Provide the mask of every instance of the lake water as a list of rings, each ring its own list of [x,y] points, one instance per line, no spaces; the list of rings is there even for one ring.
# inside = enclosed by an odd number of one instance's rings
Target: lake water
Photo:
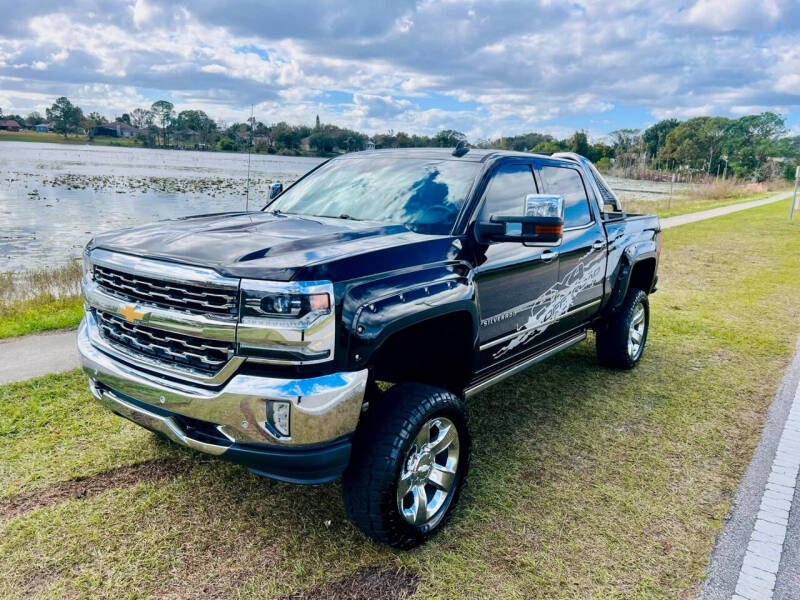
[[[59,265],[80,254],[87,241],[96,233],[163,219],[196,214],[242,209],[246,199],[247,155],[230,153],[181,151],[0,141],[0,272]],[[323,159],[264,155],[251,155],[250,207],[263,206],[269,185],[273,181],[290,182],[317,165]]]
[[[229,153],[180,151],[0,141],[0,272],[55,266],[79,256],[85,243],[97,233],[161,219],[245,208],[248,155]],[[291,182],[318,164],[322,159],[252,154],[250,168],[250,207],[263,206],[270,183],[274,181]],[[610,178],[609,182],[622,198],[662,197],[670,189],[668,184]]]

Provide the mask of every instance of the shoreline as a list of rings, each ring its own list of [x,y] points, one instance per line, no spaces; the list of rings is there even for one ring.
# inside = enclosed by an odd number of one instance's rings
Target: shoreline
[[[66,146],[83,146],[90,147],[97,146],[117,148],[130,148],[148,150],[166,150],[182,152],[196,152],[206,154],[225,154],[248,155],[247,151],[238,151],[207,149],[203,150],[187,147],[183,148],[173,147],[157,147],[145,145],[139,142],[138,138],[119,138],[100,136],[90,139],[86,136],[72,135],[64,139],[63,135],[50,132],[46,133],[30,132],[16,132],[0,131],[0,142],[47,143],[60,144]],[[280,152],[272,153],[252,150],[252,154],[262,156],[278,156],[294,158],[332,158],[343,153],[316,153],[312,151],[299,151],[295,153],[284,153]]]

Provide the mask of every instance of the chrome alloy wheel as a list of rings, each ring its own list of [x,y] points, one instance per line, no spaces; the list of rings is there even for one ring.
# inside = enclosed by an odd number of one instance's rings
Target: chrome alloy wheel
[[[644,338],[646,321],[645,316],[645,308],[640,301],[634,308],[629,331],[627,346],[628,355],[630,359],[635,361],[640,355]]]
[[[437,417],[426,422],[417,435],[409,451],[400,473],[397,488],[397,504],[399,512],[409,524],[419,527],[443,515],[442,509],[445,505],[454,488],[459,458],[459,438],[457,428],[451,420],[443,417]]]

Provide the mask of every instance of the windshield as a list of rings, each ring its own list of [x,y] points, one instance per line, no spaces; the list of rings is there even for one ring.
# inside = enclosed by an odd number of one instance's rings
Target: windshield
[[[268,210],[313,216],[345,218],[395,224],[403,224],[420,233],[445,234],[450,232],[460,209],[480,168],[478,163],[453,160],[410,158],[365,157],[332,160],[299,181],[268,206]]]

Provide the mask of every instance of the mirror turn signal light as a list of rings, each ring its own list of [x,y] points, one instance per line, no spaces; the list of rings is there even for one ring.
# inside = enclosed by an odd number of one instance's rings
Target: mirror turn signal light
[[[563,231],[563,225],[535,225],[535,234],[540,235],[562,235]]]

